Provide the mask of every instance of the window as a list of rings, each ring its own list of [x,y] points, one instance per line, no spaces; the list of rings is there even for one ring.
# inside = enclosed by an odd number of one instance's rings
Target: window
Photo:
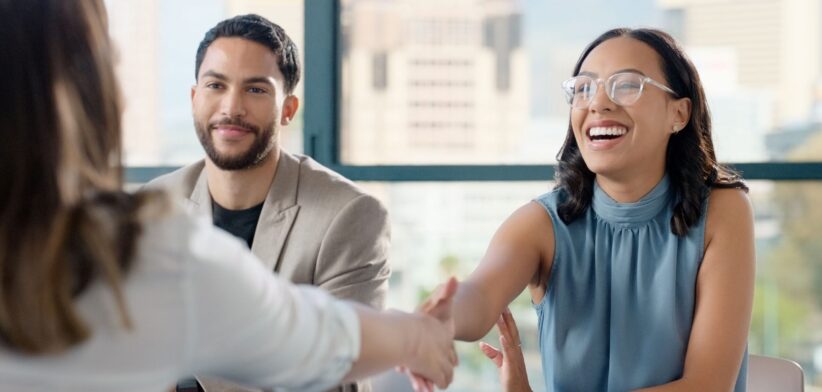
[[[570,76],[575,61],[584,46],[609,26],[650,26],[666,29],[683,42],[700,72],[714,117],[715,140],[718,158],[724,162],[817,161],[822,159],[822,150],[799,152],[794,151],[822,130],[822,86],[820,79],[819,5],[809,1],[762,0],[733,2],[665,1],[564,3],[504,0],[489,2],[470,0],[440,2],[405,0],[344,0],[340,2],[340,81],[343,103],[339,108],[340,163],[349,165],[442,164],[552,164],[565,135],[568,111],[559,92],[560,82]],[[385,88],[374,86],[360,69],[373,55],[386,56],[386,78],[398,82]],[[467,129],[433,122],[421,126],[417,119],[442,118],[469,118]],[[434,128],[441,142],[417,143],[412,142],[423,127]],[[442,103],[467,102],[471,106],[458,110]],[[467,68],[450,66],[468,61]],[[455,144],[469,148],[452,149]]]
[[[373,58],[372,85],[375,91],[385,91],[388,85],[387,72],[387,54],[384,52],[378,52],[373,55]]]

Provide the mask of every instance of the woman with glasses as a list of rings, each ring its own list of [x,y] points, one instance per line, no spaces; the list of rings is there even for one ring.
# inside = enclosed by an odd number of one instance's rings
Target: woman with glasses
[[[205,221],[176,212],[159,193],[128,194],[122,191],[120,109],[102,0],[0,0],[0,73],[6,82],[0,90],[0,363],[0,391],[162,391],[190,374],[209,374],[262,387],[301,391],[320,391],[340,383],[402,364],[444,388],[450,381],[456,361],[448,316],[455,281],[450,281],[434,312],[436,316],[376,311],[364,306],[339,301],[317,288],[295,286],[269,273],[244,245]]]
[[[717,163],[711,138],[711,121],[698,73],[679,45],[667,33],[650,29],[615,29],[602,34],[583,51],[572,75],[562,86],[571,110],[567,136],[559,155],[555,189],[516,210],[498,229],[481,263],[460,286],[453,303],[457,339],[478,340],[497,322],[501,331],[502,352],[484,344],[483,351],[498,364],[506,391],[528,390],[519,338],[509,312],[499,314],[527,286],[538,316],[539,343],[547,391],[624,391],[640,389],[651,391],[741,391],[745,390],[747,333],[751,315],[755,264],[752,211],[744,185],[735,174]]]

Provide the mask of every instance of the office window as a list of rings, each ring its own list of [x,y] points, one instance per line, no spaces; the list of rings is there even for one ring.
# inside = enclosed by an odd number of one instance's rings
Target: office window
[[[580,52],[591,40],[611,26],[650,26],[668,30],[683,43],[701,74],[714,120],[714,134],[718,158],[726,162],[822,160],[822,148],[800,154],[794,151],[822,133],[822,74],[820,66],[820,4],[811,0],[767,0],[724,2],[647,0],[634,2],[585,1],[575,2],[452,0],[344,0],[340,2],[342,106],[340,112],[340,162],[352,165],[417,164],[552,164],[566,133],[568,112],[558,85],[569,76]],[[362,72],[376,53],[387,58],[386,79],[393,81],[385,88],[373,84],[368,74]],[[467,108],[450,107],[443,102],[470,102]],[[420,143],[417,138],[428,133],[436,140]],[[460,124],[446,123],[443,119],[461,119]],[[422,107],[409,104],[421,101],[431,103]],[[449,64],[469,62],[464,68]]]
[[[382,52],[378,52],[373,55],[373,60],[372,83],[374,90],[378,91],[382,91],[386,90],[387,86],[387,62],[388,58],[386,53]]]
[[[757,286],[749,347],[752,353],[781,356],[793,359],[800,363],[805,371],[807,383],[818,388],[822,385],[822,319],[822,244],[819,240],[819,233],[822,228],[822,183],[774,182],[757,181],[753,183],[751,195],[757,209]]]
[[[126,164],[132,166],[156,166],[183,165],[201,159],[204,155],[194,130],[191,112],[190,89],[195,84],[194,69],[196,50],[206,31],[225,18],[246,13],[257,13],[282,26],[301,50],[303,46],[303,0],[182,0],[178,1],[142,0],[106,0],[111,36],[119,51],[117,71],[125,103],[123,119]],[[302,109],[292,123],[282,131],[283,143],[291,151],[302,152]],[[296,90],[296,96],[302,96],[302,80]]]

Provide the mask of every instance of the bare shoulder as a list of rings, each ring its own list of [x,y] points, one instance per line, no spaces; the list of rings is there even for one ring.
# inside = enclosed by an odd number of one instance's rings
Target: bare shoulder
[[[710,193],[708,204],[707,221],[707,226],[720,226],[740,224],[748,221],[752,218],[753,210],[750,200],[745,190],[732,188],[734,189],[713,189]]]
[[[542,238],[546,235],[553,236],[553,226],[550,215],[540,204],[535,201],[531,201],[518,208],[511,215],[503,224],[502,228],[516,232],[519,234],[533,234]]]
[[[493,236],[488,252],[493,253],[498,251],[511,252],[519,254],[523,252],[532,253],[533,256],[545,257],[547,251],[553,249],[553,227],[550,216],[537,202],[529,202],[515,210],[501,225]]]
[[[746,209],[750,210],[750,201],[748,195],[743,189],[733,188],[715,188],[711,190],[709,198],[709,212],[711,208],[723,210],[729,208]]]
[[[539,260],[539,266],[536,274],[531,281],[531,285],[542,289],[544,282],[548,279],[547,271],[551,271],[555,248],[554,226],[551,217],[544,207],[535,201],[530,201],[513,212],[500,229],[498,234],[508,238],[513,245],[534,250]]]
[[[714,239],[730,240],[736,237],[744,236],[746,237],[753,234],[753,208],[746,192],[741,189],[713,189],[710,194],[709,198],[705,232],[705,244],[707,248]]]

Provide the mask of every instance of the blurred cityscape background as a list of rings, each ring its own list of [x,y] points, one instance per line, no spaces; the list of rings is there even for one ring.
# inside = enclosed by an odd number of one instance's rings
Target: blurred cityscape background
[[[569,75],[582,49],[599,34],[612,27],[657,27],[668,31],[683,44],[700,72],[713,116],[715,149],[722,163],[822,161],[822,0],[580,0],[573,2],[533,0],[341,0],[341,50],[340,157],[351,165],[480,164],[553,164],[567,128],[568,110],[559,87]],[[110,18],[110,31],[119,48],[118,71],[126,100],[125,123],[126,163],[131,166],[184,165],[204,156],[193,130],[189,91],[194,82],[194,53],[205,32],[218,21],[237,14],[256,12],[283,26],[300,48],[304,48],[304,5],[303,0],[106,0]],[[749,346],[750,352],[792,358],[804,367],[809,391],[822,390],[822,182],[753,181],[749,183],[756,215],[757,289]],[[464,278],[480,260],[495,229],[516,208],[552,188],[552,182],[361,183],[386,203],[392,216],[393,237],[390,306],[410,310],[449,274]],[[499,391],[497,371],[472,342],[459,344],[461,363],[451,391]],[[536,316],[525,294],[511,305],[523,337],[530,380],[535,391],[544,390],[536,338]],[[302,152],[302,117],[283,132],[285,149]],[[494,331],[484,340],[496,345]],[[302,83],[295,94],[302,97]]]

